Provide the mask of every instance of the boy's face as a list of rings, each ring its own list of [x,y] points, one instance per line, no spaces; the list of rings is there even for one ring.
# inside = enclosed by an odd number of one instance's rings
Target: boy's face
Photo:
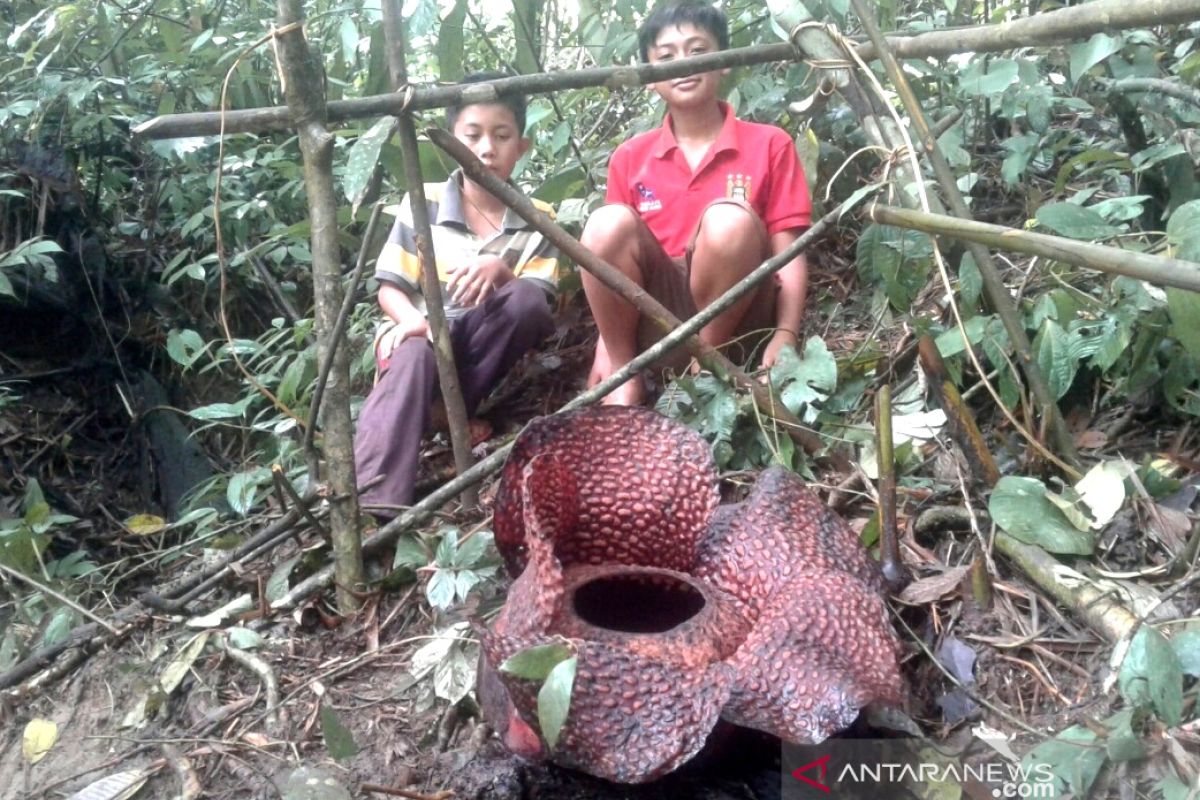
[[[652,64],[662,63],[689,56],[715,52],[720,49],[717,40],[711,33],[690,23],[666,27],[660,32],[653,45],[648,51],[648,61]],[[649,84],[666,102],[669,108],[678,109],[701,108],[714,102],[718,94],[721,76],[729,70],[720,70]]]
[[[508,180],[518,160],[529,148],[529,140],[522,137],[522,132],[518,130],[514,114],[509,108],[501,104],[470,104],[462,108],[454,124],[453,135],[462,142],[500,179]]]

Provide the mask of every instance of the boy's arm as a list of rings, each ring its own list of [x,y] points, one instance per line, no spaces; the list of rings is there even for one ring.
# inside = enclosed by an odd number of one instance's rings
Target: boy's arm
[[[397,346],[410,337],[426,337],[429,332],[428,323],[423,313],[416,307],[407,291],[396,284],[388,281],[381,281],[378,296],[379,304],[386,315],[394,324],[378,336],[375,346],[377,359],[388,359]]]
[[[776,329],[763,352],[762,368],[770,368],[777,361],[780,350],[785,346],[796,348],[805,308],[807,281],[807,266],[805,256],[801,254],[789,262],[777,273],[780,284],[776,305]],[[773,233],[770,238],[772,256],[782,252],[798,238],[800,231],[795,229]]]

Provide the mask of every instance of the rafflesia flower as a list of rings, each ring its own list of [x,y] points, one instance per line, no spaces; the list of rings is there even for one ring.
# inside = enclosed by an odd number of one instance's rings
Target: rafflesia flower
[[[882,575],[853,532],[790,471],[775,466],[764,471],[743,503],[719,505],[717,472],[707,443],[691,430],[646,408],[602,407],[552,416],[532,422],[516,441],[503,472],[495,507],[495,541],[515,581],[491,630],[482,630],[481,704],[508,747],[618,782],[640,783],[670,772],[697,754],[719,719],[767,732],[794,743],[815,743],[848,726],[867,702],[897,704],[903,700],[897,641],[885,615]],[[537,732],[537,683],[498,671],[505,660],[528,647],[566,641],[578,660],[569,714],[552,750]]]

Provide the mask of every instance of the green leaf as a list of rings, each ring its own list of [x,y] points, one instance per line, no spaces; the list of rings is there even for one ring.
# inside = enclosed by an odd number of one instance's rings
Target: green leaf
[[[1175,247],[1173,255],[1177,258],[1200,263],[1200,200],[1193,200],[1178,207],[1171,215],[1166,228],[1169,240]]]
[[[937,336],[934,341],[943,359],[965,352],[967,346],[963,341],[962,331],[955,325]],[[983,341],[985,332],[991,317],[985,316],[976,316],[964,322],[964,328],[968,339],[972,345],[977,345]]]
[[[783,348],[776,363],[770,370],[770,378],[773,385],[780,390],[783,403],[792,412],[798,414],[802,407],[824,400],[835,390],[837,382],[837,365],[836,360],[820,337],[814,336],[806,340],[803,356],[799,356],[790,348]]]
[[[1068,391],[1078,370],[1078,360],[1072,355],[1070,337],[1056,321],[1046,319],[1033,343],[1036,361],[1046,380],[1047,386],[1054,394],[1056,399],[1061,399]]]
[[[169,332],[167,339],[167,351],[172,360],[186,368],[191,366],[205,350],[204,340],[196,331],[189,329],[180,330],[174,329]]]
[[[1040,143],[1040,137],[1037,133],[1031,132],[1010,137],[1002,142],[1003,146],[1009,153],[1002,164],[1001,175],[1007,184],[1014,185],[1018,183],[1038,151]]]
[[[1170,642],[1180,664],[1183,673],[1195,677],[1200,677],[1200,629],[1189,629],[1173,636]]]
[[[453,604],[456,587],[456,580],[455,571],[448,569],[438,569],[432,575],[426,587],[426,596],[430,604],[434,607],[442,610],[447,609]]]
[[[539,54],[541,50],[539,21],[543,0],[512,0],[512,18],[516,49],[515,56],[515,65],[520,74],[530,74],[540,71],[540,61]]]
[[[1043,743],[1027,754],[1021,761],[1021,770],[1023,774],[1040,777],[1048,770],[1054,777],[1055,790],[1052,795],[1039,794],[1038,796],[1060,797],[1069,790],[1075,797],[1087,797],[1089,791],[1106,759],[1106,750],[1097,740],[1097,734],[1080,726],[1071,726],[1056,737]]]
[[[1152,707],[1159,719],[1169,726],[1181,724],[1183,708],[1182,683],[1183,674],[1179,659],[1171,646],[1159,631],[1144,624],[1135,634],[1118,673],[1118,687],[1121,694],[1131,705]]]
[[[1200,363],[1200,293],[1170,287],[1166,289],[1168,310],[1171,321],[1170,333],[1177,339],[1191,357]]]
[[[559,663],[552,669],[538,694],[538,722],[543,737],[551,751],[555,748],[563,726],[568,716],[577,665],[577,657],[572,657]]]
[[[415,535],[407,535],[397,541],[393,567],[409,566],[414,568],[428,565],[430,561],[430,553]]]
[[[52,646],[65,640],[70,634],[75,612],[68,608],[59,608],[54,613],[43,635],[43,646]]]
[[[320,722],[324,741],[330,757],[338,761],[344,761],[356,755],[359,750],[350,731],[342,724],[334,711],[329,706],[322,704],[320,712]]]
[[[458,542],[458,535],[459,531],[455,528],[446,528],[443,532],[436,551],[434,562],[438,567],[449,568],[454,566],[454,558],[457,550]]]
[[[1123,39],[1118,36],[1112,36],[1102,33],[1096,33],[1087,42],[1074,45],[1067,48],[1070,59],[1070,74],[1073,82],[1078,82],[1082,75],[1118,51],[1123,47]]]
[[[1019,71],[1017,62],[1010,59],[994,59],[990,62],[980,59],[971,63],[963,73],[959,83],[960,90],[965,94],[977,96],[993,96],[1001,93],[1011,85],[1017,82]]]
[[[1046,496],[1046,488],[1040,481],[1030,478],[1006,476],[998,482],[990,497],[988,507],[993,519],[1004,531],[1023,542],[1040,546],[1052,553],[1090,555],[1094,549],[1094,537],[1089,533],[1077,530]]]
[[[251,470],[238,473],[231,478],[227,488],[227,500],[231,508],[241,516],[246,516],[256,501],[258,487],[266,471],[261,468]]]
[[[351,147],[342,181],[344,194],[352,204],[352,213],[356,213],[366,188],[379,160],[380,150],[391,134],[396,118],[388,116],[380,118],[370,129],[359,137]]]
[[[500,671],[527,680],[543,681],[548,677],[553,668],[573,655],[570,648],[562,644],[547,644],[527,648],[506,659],[499,667]]]
[[[434,667],[433,682],[435,695],[454,704],[467,695],[476,681],[476,665],[478,656],[470,658],[457,641]]]
[[[466,0],[455,0],[454,6],[442,20],[436,45],[436,50],[440,76],[442,82],[457,82],[464,76],[464,28],[467,6]]]
[[[487,552],[493,541],[493,535],[491,531],[479,531],[462,541],[452,559],[452,566],[459,568],[475,567]]]
[[[15,297],[16,295],[10,280],[5,276],[3,272],[0,272],[0,295]]]
[[[1106,740],[1106,749],[1109,759],[1115,762],[1140,760],[1146,756],[1147,751],[1133,726],[1137,709],[1123,709],[1102,722],[1110,730]]]
[[[248,397],[236,403],[217,402],[196,408],[188,412],[189,416],[195,419],[206,420],[226,419],[239,418],[243,416],[252,398]]]
[[[233,647],[244,650],[255,649],[262,646],[264,638],[261,634],[251,629],[239,626],[228,630],[228,636],[229,642]]]
[[[288,559],[276,566],[268,580],[264,591],[268,603],[273,603],[287,594],[289,587],[289,575],[302,556],[298,554]]]
[[[1108,237],[1120,232],[1110,225],[1096,211],[1068,202],[1045,204],[1036,211],[1036,220],[1042,225],[1061,235],[1074,239],[1089,240]]]

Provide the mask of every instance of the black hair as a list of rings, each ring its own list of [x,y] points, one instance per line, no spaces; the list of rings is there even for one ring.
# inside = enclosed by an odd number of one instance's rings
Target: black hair
[[[497,97],[493,100],[489,100],[486,104],[496,104],[504,106],[512,112],[516,121],[518,137],[523,137],[525,133],[526,117],[526,101],[524,96],[513,94],[505,94]],[[501,71],[478,71],[466,75],[459,83],[464,84],[470,84],[490,81],[513,76]],[[445,120],[447,129],[452,131],[459,115],[464,107],[480,103],[462,102],[461,100],[446,107]]]
[[[639,55],[642,62],[648,62],[648,55],[659,35],[666,28],[690,24],[712,35],[718,43],[718,50],[728,49],[729,43],[728,21],[724,11],[707,3],[684,0],[683,2],[667,2],[656,7],[639,29],[638,34]]]

